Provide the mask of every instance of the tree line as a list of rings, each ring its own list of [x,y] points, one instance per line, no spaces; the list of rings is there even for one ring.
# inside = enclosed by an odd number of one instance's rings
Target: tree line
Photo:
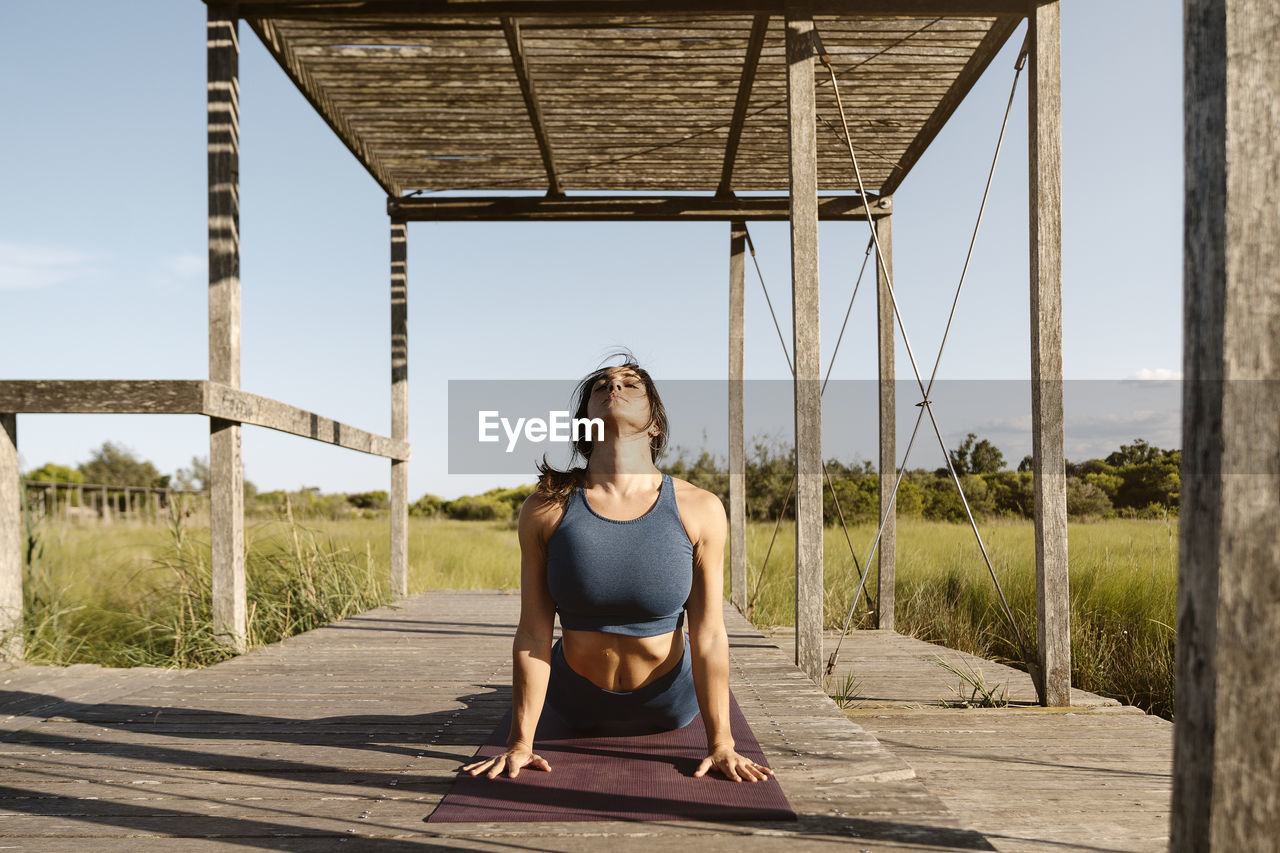
[[[1181,451],[1160,449],[1139,438],[1105,457],[1065,463],[1068,516],[1076,520],[1113,518],[1161,517],[1178,511]],[[975,517],[1033,518],[1034,485],[1031,456],[1024,457],[1014,469],[1007,468],[1003,454],[994,444],[971,433],[948,454]],[[795,455],[792,447],[757,442],[745,463],[746,517],[759,521],[773,521],[780,515],[794,520],[793,472]],[[833,458],[826,463],[832,484],[824,487],[824,522],[835,525],[841,516],[850,523],[879,522],[879,476],[870,461],[848,464]],[[895,498],[898,516],[957,522],[967,520],[964,503],[948,468],[930,469],[919,468],[906,471]],[[449,501],[427,493],[410,508],[413,515],[471,519],[513,519],[533,485],[510,488],[496,488],[479,495],[465,496]],[[728,505],[728,464],[704,450],[693,460],[681,453],[672,463],[658,466],[665,472],[717,494]]]
[[[1123,517],[1161,517],[1178,511],[1181,451],[1160,449],[1139,438],[1102,458],[1065,463],[1068,516],[1077,520]],[[1015,469],[1007,469],[1003,454],[989,441],[971,433],[948,455],[974,517],[1032,518],[1034,513],[1034,484],[1031,456],[1024,457]],[[752,520],[794,519],[793,473],[794,448],[757,443],[746,463],[746,513]],[[879,521],[879,474],[869,461],[849,465],[835,458],[825,465],[831,482],[824,486],[824,522],[838,523],[841,512],[846,521],[859,523]],[[903,476],[895,498],[897,516],[959,522],[968,518],[950,469],[937,469],[911,468]],[[668,471],[728,500],[728,473],[708,452],[692,461],[679,457]]]
[[[1139,438],[1104,457],[1066,463],[1067,510],[1072,519],[1159,517],[1178,512],[1181,451],[1158,448]],[[1034,488],[1031,456],[1024,457],[1015,468],[1007,467],[1002,452],[988,440],[972,433],[947,454],[976,518],[1033,518]],[[48,463],[23,475],[28,480],[98,483],[113,486],[207,489],[209,480],[208,459],[197,457],[171,475],[161,474],[154,465],[122,446],[107,441],[76,468]],[[326,494],[316,487],[260,492],[246,479],[245,504],[248,515],[277,516],[290,512],[297,518],[336,520],[383,514],[390,509],[386,490]],[[746,513],[751,520],[794,519],[794,448],[777,443],[757,442],[746,460]],[[848,463],[833,458],[825,463],[830,485],[824,485],[824,520],[829,524],[875,522],[879,519],[879,475],[870,461]],[[966,521],[965,507],[948,468],[912,469],[904,474],[895,499],[898,517],[957,522]],[[449,500],[427,493],[410,505],[410,515],[468,520],[513,520],[534,485],[495,488]],[[729,503],[727,462],[705,451],[690,459],[682,451],[661,470],[713,492]]]

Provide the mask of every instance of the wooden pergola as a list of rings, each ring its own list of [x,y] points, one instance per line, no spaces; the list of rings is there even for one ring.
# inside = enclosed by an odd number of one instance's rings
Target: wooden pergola
[[[209,375],[207,380],[0,381],[0,638],[9,657],[21,657],[22,570],[16,415],[29,412],[186,413],[210,417],[215,630],[230,644],[243,648],[246,633],[241,426],[263,426],[389,458],[391,462],[391,586],[398,595],[407,588],[407,221],[716,220],[729,224],[730,538],[732,598],[741,606],[745,588],[742,405],[744,223],[768,218],[790,220],[795,365],[797,664],[816,679],[822,668],[822,479],[817,242],[818,219],[872,221],[881,251],[877,266],[882,511],[895,468],[893,310],[890,299],[892,195],[1022,19],[1028,20],[1031,357],[1040,700],[1066,706],[1070,677],[1061,350],[1059,8],[1052,0],[267,0],[237,3],[208,2],[209,212]],[[1181,524],[1173,850],[1258,850],[1280,832],[1274,707],[1280,693],[1277,573],[1280,569],[1280,431],[1280,367],[1275,332],[1280,326],[1279,148],[1272,115],[1280,96],[1280,12],[1260,0],[1189,0],[1186,9],[1187,176],[1183,508]],[[243,18],[309,101],[387,194],[390,229],[392,435],[374,435],[240,389],[238,23]],[[845,141],[831,127],[833,89],[815,71],[815,55],[828,54],[853,117],[848,141],[862,159],[866,194],[850,193]],[[879,558],[880,628],[893,627],[894,536],[890,512]],[[466,190],[466,197],[424,194]]]
[[[895,472],[894,313],[890,297],[892,195],[1010,36],[1027,18],[1031,84],[1032,356],[1042,701],[1058,706],[1069,703],[1065,485],[1062,450],[1058,114],[1059,6],[1010,0],[830,0],[801,4],[738,0],[263,0],[236,4],[210,1],[208,5],[209,377],[206,381],[0,381],[0,405],[10,437],[0,455],[0,476],[16,469],[17,412],[135,412],[204,414],[210,418],[211,511],[216,633],[240,648],[246,636],[241,425],[265,426],[391,459],[391,585],[397,595],[407,590],[407,223],[411,221],[725,221],[729,226],[729,308],[731,588],[739,606],[745,589],[742,392],[744,225],[751,220],[791,221],[797,468],[797,663],[814,679],[822,672],[822,480],[817,221],[874,221],[881,256],[877,267],[882,508],[887,510]],[[238,170],[239,20],[244,19],[306,98],[387,194],[391,263],[391,437],[377,436],[241,390]],[[19,625],[21,594],[16,497],[0,495],[7,626]],[[879,548],[879,627],[893,628],[894,532],[891,511]],[[837,114],[832,85],[814,70],[820,54],[830,61],[851,119],[847,142],[830,118]],[[852,192],[847,144],[859,153],[865,194]]]

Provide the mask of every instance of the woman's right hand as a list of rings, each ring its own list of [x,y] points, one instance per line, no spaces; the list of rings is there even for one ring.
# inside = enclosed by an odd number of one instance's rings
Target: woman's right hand
[[[464,766],[463,770],[474,776],[484,773],[491,779],[503,774],[504,770],[513,779],[517,777],[521,768],[528,767],[550,772],[551,768],[545,759],[522,746],[508,748],[503,754]]]

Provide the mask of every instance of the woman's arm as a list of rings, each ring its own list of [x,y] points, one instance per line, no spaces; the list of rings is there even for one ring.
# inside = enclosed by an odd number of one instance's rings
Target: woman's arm
[[[698,702],[707,736],[708,754],[694,774],[701,777],[713,766],[734,781],[760,781],[772,775],[772,771],[738,754],[730,728],[729,681],[729,644],[722,611],[724,550],[727,533],[727,519],[721,500],[712,493],[700,490],[692,494],[692,536],[694,547],[694,582],[688,605],[693,675]]]
[[[513,779],[525,765],[550,772],[551,766],[533,751],[535,733],[544,702],[549,678],[555,608],[546,584],[546,533],[549,517],[547,501],[535,495],[527,499],[522,506],[518,527],[521,550],[521,614],[513,645],[513,714],[506,752],[488,760],[474,763],[462,768],[474,776],[484,772],[491,779],[505,772]]]

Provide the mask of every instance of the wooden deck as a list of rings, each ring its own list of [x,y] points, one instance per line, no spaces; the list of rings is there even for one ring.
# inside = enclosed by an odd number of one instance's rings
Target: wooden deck
[[[884,703],[843,713],[791,665],[790,655],[729,610],[734,692],[801,820],[794,824],[637,823],[425,824],[459,766],[488,734],[510,701],[510,642],[519,598],[503,593],[432,593],[314,631],[205,670],[181,672],[24,667],[0,673],[5,696],[0,709],[0,848],[26,850],[349,850],[619,851],[695,845],[706,851],[752,849],[886,851],[1164,850],[1169,782],[1170,724],[1106,704],[1072,715],[1042,711],[962,711],[908,707],[931,690],[885,673]],[[870,631],[846,643],[842,658],[869,666],[878,644],[904,668],[914,641]]]
[[[850,633],[841,647],[835,683],[851,672],[858,686],[848,716],[916,771],[929,790],[961,817],[965,827],[981,832],[1002,853],[1065,851],[1132,853],[1164,853],[1168,848],[1172,771],[1173,724],[1107,698],[1073,688],[1071,708],[1041,708],[1035,704],[1035,691],[1029,675],[1019,670],[891,632],[863,631]],[[957,709],[942,706],[971,691],[934,662],[937,657],[980,673],[988,685],[1006,687],[1011,707],[998,709]],[[789,629],[768,631],[769,638],[789,653],[794,639]],[[827,653],[833,649],[838,634],[826,637]]]

